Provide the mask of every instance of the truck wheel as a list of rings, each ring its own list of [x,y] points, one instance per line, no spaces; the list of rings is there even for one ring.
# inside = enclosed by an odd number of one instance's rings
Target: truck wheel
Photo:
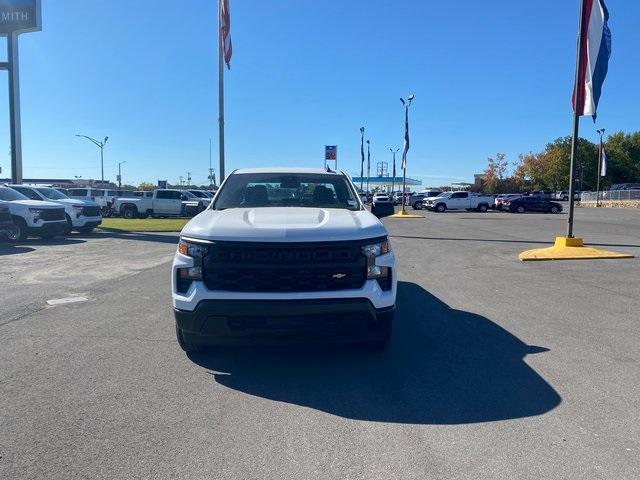
[[[519,206],[516,208],[516,212],[519,213],[524,213],[526,209],[525,208],[524,206]]]
[[[446,211],[446,205],[441,203],[435,206],[437,207],[435,209],[438,213],[442,213]]]
[[[123,217],[126,219],[135,219],[137,216],[137,211],[138,210],[133,207],[126,207],[123,212]]]
[[[422,210],[423,208],[423,202],[415,202],[412,206],[414,210]]]
[[[176,335],[177,341],[181,349],[186,353],[197,353],[202,351],[202,347],[187,341],[184,336],[183,332],[179,328],[176,323]]]
[[[478,211],[482,213],[483,213],[487,212],[488,208],[486,204],[480,204],[478,207]]]
[[[24,242],[27,238],[28,235],[26,222],[20,217],[13,217],[14,227],[15,225],[15,230],[12,238],[10,237],[10,241],[15,242]]]
[[[558,207],[554,206],[552,206],[550,210],[550,213],[555,214],[557,214],[559,212]]]

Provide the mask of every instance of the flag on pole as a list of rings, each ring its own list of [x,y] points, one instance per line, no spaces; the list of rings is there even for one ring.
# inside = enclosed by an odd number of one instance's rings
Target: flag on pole
[[[578,84],[574,90],[573,103],[575,113],[579,116],[591,115],[595,120],[597,113],[597,109],[603,85],[608,69],[608,64],[611,53],[611,33],[608,25],[609,13],[605,4],[604,0],[583,0],[581,25],[584,30],[582,34],[582,41],[580,46],[579,61]]]
[[[229,0],[219,0],[219,13],[220,31],[222,51],[226,65],[230,70],[230,62],[232,55],[232,46],[230,34],[230,23]]]
[[[402,158],[401,169],[404,170],[406,169],[407,159],[407,154],[409,150],[409,136],[408,113],[408,107],[405,106],[405,125],[404,144]]]
[[[604,145],[601,140],[600,147],[600,157],[601,155],[600,162],[601,166],[600,175],[601,177],[605,177],[607,174],[607,160],[606,153]]]

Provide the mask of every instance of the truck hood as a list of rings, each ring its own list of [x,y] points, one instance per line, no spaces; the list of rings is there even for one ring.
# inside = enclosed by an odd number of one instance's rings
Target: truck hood
[[[98,204],[92,201],[88,200],[72,199],[70,198],[68,199],[52,200],[52,202],[61,204],[65,205],[69,205],[73,206],[74,205],[92,207],[98,207]]]
[[[206,210],[195,217],[182,230],[181,235],[204,240],[268,242],[312,242],[358,240],[387,236],[386,229],[379,220],[368,211],[352,211],[344,209],[303,208],[295,207],[267,207],[265,208],[238,208],[223,210]]]
[[[53,202],[48,201],[28,200],[16,200],[10,201],[11,204],[16,205],[33,208],[59,208],[62,206]]]

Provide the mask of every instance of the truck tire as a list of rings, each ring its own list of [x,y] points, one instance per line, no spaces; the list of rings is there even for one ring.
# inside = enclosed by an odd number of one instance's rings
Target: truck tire
[[[554,205],[555,206],[551,206],[550,211],[550,213],[555,214],[559,213],[559,208]]]
[[[123,208],[122,216],[126,219],[135,219],[138,217],[138,213],[136,208],[132,206],[128,206]]]
[[[177,341],[181,349],[186,353],[197,353],[203,350],[201,346],[190,342],[185,338],[183,333],[176,323],[176,335]]]
[[[517,207],[516,210],[517,213],[525,213],[526,210],[524,206],[521,205]]]
[[[420,201],[413,203],[412,208],[415,210],[422,210],[423,208],[423,202]]]
[[[13,216],[13,220],[16,231],[15,232],[14,238],[9,241],[16,242],[23,242],[27,239],[28,235],[26,222],[21,217]]]
[[[483,203],[479,205],[477,210],[482,213],[483,213],[487,212],[488,208],[488,205]]]
[[[446,204],[442,203],[438,203],[435,208],[436,212],[440,213],[444,213],[446,210],[447,209]]]

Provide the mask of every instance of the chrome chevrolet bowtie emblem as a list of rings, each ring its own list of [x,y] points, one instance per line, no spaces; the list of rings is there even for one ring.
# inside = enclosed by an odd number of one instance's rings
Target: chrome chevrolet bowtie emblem
[[[342,279],[346,277],[348,275],[344,273],[337,273],[333,275],[334,280],[335,279]]]

